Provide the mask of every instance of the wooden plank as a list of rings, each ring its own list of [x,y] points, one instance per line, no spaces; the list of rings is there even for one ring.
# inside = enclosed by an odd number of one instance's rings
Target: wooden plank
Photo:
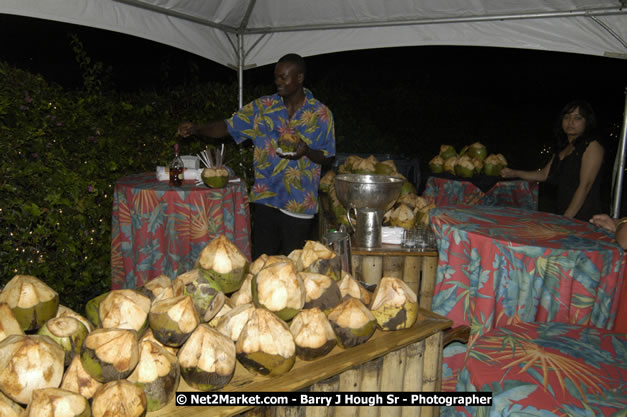
[[[441,369],[438,369],[441,365],[442,340],[443,336],[442,332],[438,332],[427,338],[425,342],[423,378],[422,390],[428,392],[441,391]],[[439,417],[439,407],[424,407],[421,411],[421,417]]]
[[[237,362],[235,373],[230,383],[219,392],[289,392],[299,390],[382,356],[389,352],[394,351],[427,338],[452,326],[452,321],[446,318],[420,308],[417,322],[409,329],[386,332],[377,329],[374,334],[367,342],[349,349],[335,348],[328,354],[323,357],[313,361],[304,361],[297,358],[294,367],[286,374],[272,378],[252,374]],[[162,409],[147,414],[147,417],[184,417],[188,416],[207,417],[224,417],[236,415],[254,407],[251,406],[189,407],[178,407],[172,402]],[[182,378],[177,391],[197,391],[187,385]]]
[[[376,285],[378,284],[383,275],[383,256],[363,256],[362,261],[362,271],[363,282]]]
[[[382,277],[392,277],[400,279],[403,279],[403,269],[405,256],[389,256],[383,256],[383,270]]]
[[[351,247],[351,253],[355,255],[369,256],[376,256],[374,255],[385,256],[389,255],[392,256],[405,256],[428,257],[437,257],[438,253],[437,250],[421,250],[413,248],[403,248],[399,245],[382,244],[381,247],[373,248]]]
[[[420,277],[422,266],[423,257],[411,257],[409,256],[404,259],[403,275],[402,278],[414,292],[418,296],[418,300],[420,300]],[[424,309],[431,310],[426,308]]]
[[[432,301],[434,294],[438,260],[437,258],[423,258],[419,305],[420,307],[430,311],[432,308]]]

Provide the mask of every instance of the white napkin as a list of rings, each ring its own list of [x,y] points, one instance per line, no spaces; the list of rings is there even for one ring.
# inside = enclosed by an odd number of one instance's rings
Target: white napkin
[[[382,243],[391,244],[401,244],[403,235],[403,227],[387,227],[383,226],[381,232],[381,239]]]
[[[183,174],[184,180],[201,180],[202,168],[197,169],[185,168]],[[156,176],[159,181],[169,181],[169,167],[157,166],[156,171]]]

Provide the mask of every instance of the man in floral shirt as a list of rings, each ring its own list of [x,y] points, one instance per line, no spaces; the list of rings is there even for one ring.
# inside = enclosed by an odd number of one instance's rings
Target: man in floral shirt
[[[335,154],[334,122],[330,110],[313,96],[311,92],[303,87],[305,75],[305,65],[303,59],[295,54],[287,54],[276,63],[274,75],[277,94],[259,98],[243,107],[229,119],[196,126],[188,122],[179,125],[178,134],[183,137],[196,134],[217,138],[231,135],[237,143],[250,139],[255,145],[254,156],[255,183],[250,194],[251,202],[255,203],[255,221],[253,231],[253,261],[260,255],[288,254],[295,249],[302,248],[311,231],[312,220],[318,208],[318,190],[322,165],[328,162]],[[289,138],[294,144],[294,151],[279,153],[280,143]]]

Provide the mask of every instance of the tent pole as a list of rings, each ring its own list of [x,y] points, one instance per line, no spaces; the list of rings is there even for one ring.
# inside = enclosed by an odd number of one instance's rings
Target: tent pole
[[[237,36],[237,53],[238,55],[237,59],[238,65],[237,63],[238,79],[238,108],[241,108],[243,105],[243,79],[244,57],[244,34],[240,32]]]
[[[627,135],[627,87],[625,93],[625,107],[623,115],[623,121],[619,143],[619,148],[617,153],[618,165],[617,173],[615,171],[616,180],[614,186],[615,186],[613,194],[613,202],[611,210],[611,216],[616,219],[620,214],[620,209],[623,184],[623,179],[625,167],[625,158]]]

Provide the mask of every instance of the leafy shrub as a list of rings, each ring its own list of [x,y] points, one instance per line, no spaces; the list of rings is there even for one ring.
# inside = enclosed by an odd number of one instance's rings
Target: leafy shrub
[[[172,159],[176,128],[182,120],[206,121],[226,116],[236,107],[236,86],[216,85],[209,84],[178,88],[164,94],[145,92],[133,94],[103,93],[91,79],[92,87],[83,91],[67,91],[46,82],[43,78],[0,63],[0,231],[4,237],[0,246],[0,282],[2,286],[17,273],[37,276],[59,292],[63,303],[81,312],[86,301],[110,288],[110,255],[112,198],[116,179],[132,173],[154,171],[156,166],[166,164]],[[246,147],[242,153],[232,141],[225,140],[229,164],[239,175],[243,175],[242,168],[251,166],[252,152]],[[207,142],[199,138],[192,138],[180,144],[185,154],[197,154]]]

